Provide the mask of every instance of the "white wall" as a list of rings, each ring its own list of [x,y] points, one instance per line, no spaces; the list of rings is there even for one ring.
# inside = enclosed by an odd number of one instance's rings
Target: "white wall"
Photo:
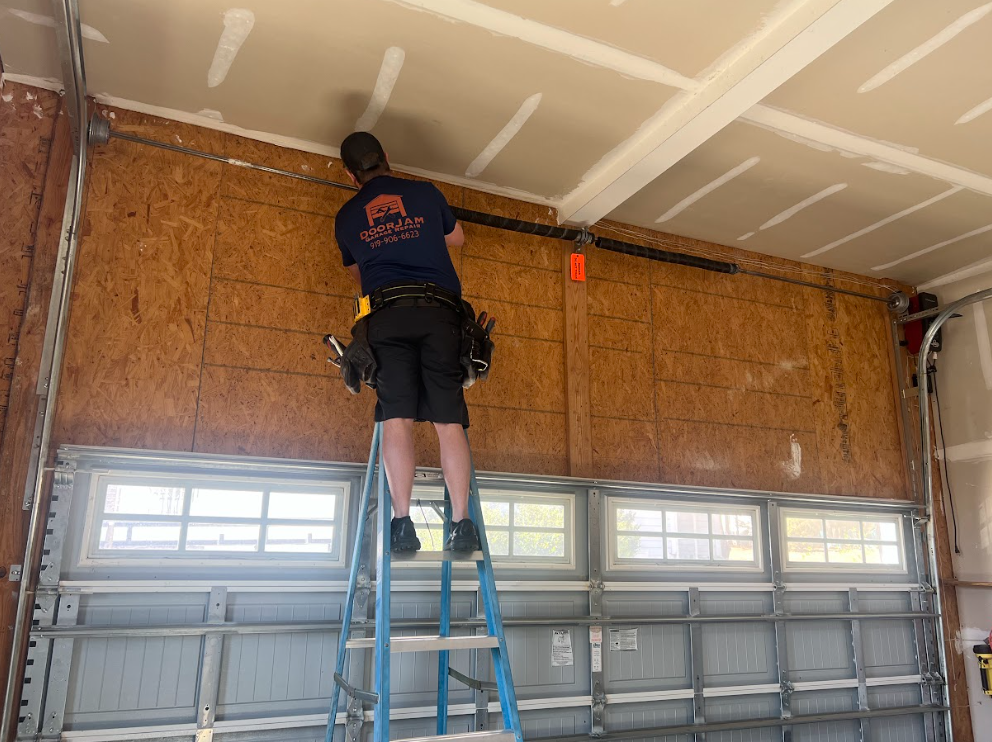
[[[946,440],[948,477],[957,513],[958,538],[961,554],[953,554],[955,575],[960,580],[992,581],[992,355],[989,330],[992,326],[992,300],[966,308],[961,318],[949,320],[944,326],[944,349],[936,359],[938,383]],[[972,646],[987,637],[992,626],[992,589],[958,588],[961,626],[955,651],[963,652],[968,675],[971,711],[975,730],[992,730],[992,698],[983,694],[977,664],[972,655]],[[933,289],[943,305],[969,294],[992,286],[991,271]],[[945,512],[950,513],[944,486]]]

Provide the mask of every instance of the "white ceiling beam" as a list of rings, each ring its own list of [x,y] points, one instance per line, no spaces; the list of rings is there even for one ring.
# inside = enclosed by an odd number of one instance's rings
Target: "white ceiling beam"
[[[563,198],[559,210],[558,221],[589,225],[601,219],[759,102],[894,0],[795,0],[767,21],[764,27],[725,55],[715,70],[694,89],[678,94],[639,129],[637,133],[591,170],[577,188]]]

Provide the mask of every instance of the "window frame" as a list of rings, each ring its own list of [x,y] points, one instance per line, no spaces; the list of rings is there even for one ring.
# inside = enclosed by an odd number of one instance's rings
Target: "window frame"
[[[564,523],[563,527],[565,556],[561,558],[546,558],[531,556],[517,558],[490,554],[493,567],[502,567],[511,569],[531,567],[559,570],[573,570],[576,565],[576,498],[574,493],[550,492],[538,492],[500,488],[492,489],[486,488],[481,493],[481,500],[509,501],[510,506],[509,526],[497,526],[485,524],[488,538],[495,531],[508,533],[508,542],[512,549],[513,521],[513,502],[522,502],[542,504],[564,505]],[[412,500],[434,501],[443,504],[444,486],[414,485]],[[394,559],[392,563],[393,567],[409,568],[420,566],[417,562]],[[475,562],[455,561],[451,562],[455,568],[475,567]],[[521,527],[520,531],[544,530],[557,533],[559,529],[541,529],[537,527]],[[434,553],[424,547],[430,542],[421,535],[422,553]],[[418,510],[416,504],[411,504],[411,516]]]
[[[734,505],[706,502],[689,502],[666,499],[628,498],[607,495],[605,524],[607,547],[607,570],[612,571],[656,571],[671,568],[705,571],[726,571],[756,573],[764,571],[763,531],[760,505]],[[709,532],[705,534],[691,534],[675,531],[676,537],[704,539],[709,541],[734,539],[733,537],[712,533],[712,514],[750,515],[752,519],[752,536],[739,537],[753,541],[755,559],[751,562],[719,560],[653,559],[622,558],[618,556],[618,545],[620,533],[617,527],[617,510],[624,507],[661,512],[663,524],[661,531],[649,533],[667,539],[666,512],[683,512],[707,515]]]
[[[828,510],[793,507],[779,507],[779,545],[783,572],[833,572],[901,575],[907,574],[909,569],[904,528],[904,515],[900,513],[883,513],[867,510]],[[874,544],[896,546],[899,553],[899,565],[829,562],[827,543],[860,543],[864,556],[864,546]],[[823,542],[825,562],[789,562],[789,546],[789,542]],[[789,516],[822,520],[823,538],[788,537],[787,520]],[[857,521],[862,532],[860,539],[829,538],[826,534],[826,520]],[[896,530],[896,541],[872,541],[864,538],[862,525],[865,521],[894,523]]]
[[[307,479],[287,480],[274,477],[249,477],[161,472],[140,472],[116,470],[97,474],[91,478],[87,501],[87,512],[80,542],[79,566],[160,566],[175,565],[202,566],[220,563],[232,567],[339,567],[346,565],[350,543],[349,517],[352,481],[347,478],[320,481]],[[99,542],[104,519],[157,521],[180,524],[180,547],[175,550],[156,550],[100,549]],[[118,514],[105,512],[107,487],[114,484],[174,487],[184,489],[182,514],[175,516]],[[188,550],[182,547],[190,523],[259,525],[259,546],[257,551]],[[190,516],[193,489],[242,489],[262,492],[261,516],[256,517]],[[301,525],[331,526],[334,530],[331,553],[299,552],[265,552],[266,528],[270,525]],[[268,517],[269,496],[273,491],[335,495],[336,499],[334,519],[322,521]]]

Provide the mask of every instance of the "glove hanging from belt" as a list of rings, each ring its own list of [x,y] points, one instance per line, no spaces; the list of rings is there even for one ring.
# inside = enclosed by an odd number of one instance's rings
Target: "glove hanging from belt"
[[[325,344],[339,356],[327,359],[340,368],[343,381],[348,389],[354,394],[359,394],[363,383],[374,390],[376,383],[377,363],[368,340],[368,315],[356,322],[351,331],[352,341],[348,346],[344,346],[334,336],[329,334],[324,337]]]
[[[490,334],[495,324],[495,318],[487,319],[487,312],[480,313],[477,319],[473,308],[469,302],[462,300],[462,344],[460,361],[463,369],[463,388],[470,388],[477,380],[487,380],[492,363],[494,347]]]

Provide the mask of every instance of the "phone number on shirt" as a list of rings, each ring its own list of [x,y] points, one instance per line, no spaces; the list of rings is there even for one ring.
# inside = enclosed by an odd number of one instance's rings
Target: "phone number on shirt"
[[[420,237],[419,230],[409,230],[397,234],[387,235],[367,243],[371,249],[375,249],[391,243],[397,242],[401,240],[411,239]]]

